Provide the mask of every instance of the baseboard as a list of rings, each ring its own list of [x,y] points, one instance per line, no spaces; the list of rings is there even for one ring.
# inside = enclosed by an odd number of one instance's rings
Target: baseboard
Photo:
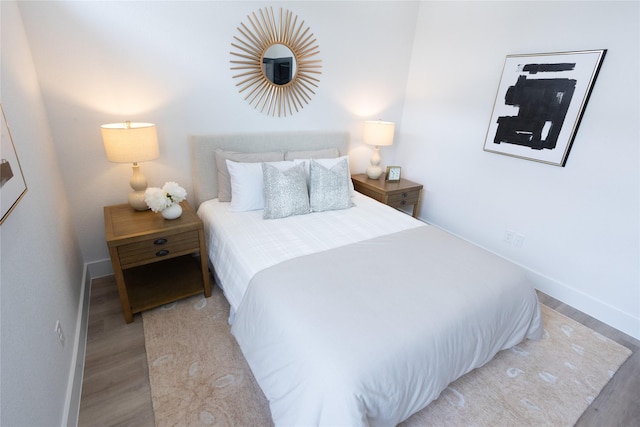
[[[524,267],[527,272],[527,274],[537,289],[554,298],[632,337],[640,340],[640,317],[635,317],[590,296],[565,284],[559,282]]]
[[[74,340],[74,354],[72,363],[73,369],[70,376],[67,389],[66,406],[65,404],[66,412],[63,416],[62,426],[72,427],[76,427],[78,423],[80,404],[81,398],[84,367],[86,351],[86,345],[88,326],[89,306],[91,290],[91,277],[87,263],[85,263],[82,281],[82,286],[79,304],[78,315]]]
[[[537,272],[520,263],[506,257],[501,254],[467,239],[435,224],[430,224],[486,250],[523,268],[536,289],[612,327],[636,339],[640,339],[640,318],[624,312],[608,304],[578,290],[568,285],[555,280]]]
[[[87,264],[87,268],[90,280],[101,277],[107,276],[113,274],[113,269],[111,261],[108,257],[107,259],[100,260],[88,263]]]

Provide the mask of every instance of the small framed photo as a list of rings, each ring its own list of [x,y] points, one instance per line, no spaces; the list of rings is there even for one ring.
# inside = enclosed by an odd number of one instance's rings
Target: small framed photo
[[[385,181],[390,182],[398,182],[400,181],[401,173],[401,167],[399,166],[387,166],[386,171],[385,177]]]

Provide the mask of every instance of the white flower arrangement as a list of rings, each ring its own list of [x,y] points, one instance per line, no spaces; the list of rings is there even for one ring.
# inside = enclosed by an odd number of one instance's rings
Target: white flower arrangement
[[[162,188],[152,187],[147,188],[145,192],[145,201],[148,207],[154,212],[160,212],[175,203],[179,203],[186,199],[187,194],[186,190],[174,182],[170,181],[171,182],[166,182]]]

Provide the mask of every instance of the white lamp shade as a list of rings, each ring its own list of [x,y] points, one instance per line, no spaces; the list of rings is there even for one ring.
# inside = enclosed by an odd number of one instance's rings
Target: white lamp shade
[[[377,146],[389,146],[393,144],[393,139],[395,127],[395,123],[391,122],[377,121],[367,121],[364,123],[363,140],[366,144]]]
[[[101,126],[102,137],[108,161],[115,162],[134,163],[152,160],[159,157],[159,150],[157,136],[156,125],[149,123],[135,123],[128,122],[122,123],[105,124]]]

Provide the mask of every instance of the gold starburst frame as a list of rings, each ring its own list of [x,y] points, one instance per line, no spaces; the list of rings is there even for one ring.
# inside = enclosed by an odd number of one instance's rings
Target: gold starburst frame
[[[281,10],[277,21],[272,8],[264,8],[247,16],[249,25],[242,24],[237,28],[242,36],[234,36],[235,42],[231,45],[237,50],[230,52],[233,56],[231,70],[240,71],[232,77],[239,80],[236,84],[240,93],[247,91],[245,98],[254,108],[273,116],[291,115],[304,107],[311,99],[311,95],[315,93],[314,88],[318,87],[319,79],[313,76],[321,74],[321,59],[311,59],[320,53],[314,36],[302,20],[298,25],[298,17],[288,10]],[[289,82],[281,85],[273,83],[266,75],[263,66],[263,58],[269,47],[277,44],[284,45],[292,52],[296,63],[296,71]]]

